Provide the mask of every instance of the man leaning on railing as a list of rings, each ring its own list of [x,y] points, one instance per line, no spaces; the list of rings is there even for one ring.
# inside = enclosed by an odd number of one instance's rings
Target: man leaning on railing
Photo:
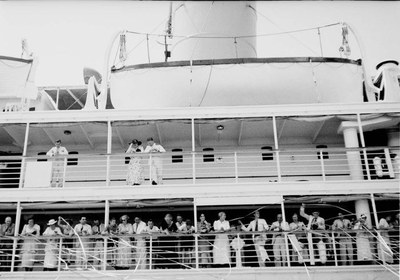
[[[5,223],[0,226],[0,250],[2,251],[0,254],[0,271],[6,271],[10,270],[11,266],[12,253],[13,247],[13,241],[12,237],[14,236],[15,226],[14,222],[13,224],[12,222],[12,218],[10,217],[6,217],[5,219]]]

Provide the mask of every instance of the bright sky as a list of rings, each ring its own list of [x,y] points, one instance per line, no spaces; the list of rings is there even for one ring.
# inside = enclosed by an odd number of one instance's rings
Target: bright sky
[[[106,49],[116,31],[125,29],[143,32],[162,32],[166,26],[162,23],[168,15],[169,2],[140,1],[6,1],[0,3],[0,55],[15,56],[19,57],[21,53],[20,38],[27,38],[31,49],[39,59],[36,80],[37,86],[54,85],[83,85],[82,70],[85,65],[102,71]],[[258,34],[272,33],[312,27],[343,21],[348,22],[356,31],[366,55],[364,62],[370,75],[374,74],[374,66],[382,60],[391,59],[400,60],[400,2],[378,1],[361,2],[357,1],[304,1],[256,2],[258,14]],[[294,55],[315,55],[310,49],[319,54],[319,41],[315,31],[290,36],[264,37],[258,39],[258,57]],[[324,55],[339,56],[338,49],[341,43],[340,27],[321,30]],[[358,47],[353,37],[349,37],[354,59],[359,57]],[[209,5],[208,1],[203,4]]]

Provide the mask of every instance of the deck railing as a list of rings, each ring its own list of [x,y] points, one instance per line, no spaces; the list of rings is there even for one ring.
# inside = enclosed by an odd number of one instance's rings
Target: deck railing
[[[368,229],[366,230],[329,231],[315,231],[277,232],[273,231],[263,232],[256,232],[230,231],[223,233],[194,234],[172,233],[168,235],[161,233],[146,233],[129,235],[63,236],[39,236],[0,238],[1,250],[0,254],[1,270],[6,271],[20,271],[32,269],[36,271],[49,270],[61,271],[78,269],[101,270],[116,268],[125,269],[144,269],[149,270],[161,268],[207,268],[220,266],[229,267],[299,266],[320,265],[335,266],[365,264],[378,264],[389,267],[399,261],[399,230],[380,230]]]
[[[164,153],[155,155],[142,153],[134,155],[136,164],[136,168],[140,168],[143,178],[138,184],[150,184],[153,180],[158,181],[154,173],[161,172],[162,181],[157,184],[243,183],[262,182],[318,181],[347,180],[365,180],[399,178],[400,172],[399,156],[395,157],[390,148],[386,147],[360,148],[304,149],[297,149],[230,151]],[[25,157],[0,157],[0,187],[72,187],[77,186],[125,185],[129,171],[131,155],[125,154],[84,154],[76,155],[60,156],[56,158],[50,158],[45,156]],[[155,158],[162,163],[154,164]]]

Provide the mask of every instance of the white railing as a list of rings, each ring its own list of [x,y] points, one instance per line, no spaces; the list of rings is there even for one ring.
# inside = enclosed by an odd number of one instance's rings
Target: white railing
[[[286,231],[248,232],[238,231],[231,227],[231,231],[223,233],[192,234],[172,233],[168,235],[161,233],[122,235],[70,236],[60,235],[49,237],[40,236],[0,238],[0,243],[3,249],[0,254],[1,268],[4,271],[54,270],[59,271],[88,269],[93,270],[103,270],[111,268],[151,270],[161,268],[189,269],[193,268],[230,267],[247,267],[284,266],[288,267],[310,265],[349,266],[359,264],[378,264],[389,267],[399,261],[399,243],[392,240],[399,240],[398,230],[385,231],[367,230],[327,231],[300,231],[292,232]]]
[[[263,150],[201,152],[164,153],[157,155],[161,163],[153,164],[155,156],[150,154],[135,154],[136,168],[140,168],[143,179],[138,184],[150,184],[154,180],[160,182],[160,178],[153,178],[155,171],[159,172],[163,184],[242,183],[261,182],[314,181],[349,180],[366,180],[400,178],[399,159],[393,157],[388,147],[358,148],[348,149],[344,148],[291,150],[285,149],[269,151]],[[0,187],[69,187],[84,185],[88,186],[111,185],[125,185],[129,171],[131,155],[125,154],[90,154],[86,155],[72,155],[50,158],[45,156],[27,157],[0,157]]]

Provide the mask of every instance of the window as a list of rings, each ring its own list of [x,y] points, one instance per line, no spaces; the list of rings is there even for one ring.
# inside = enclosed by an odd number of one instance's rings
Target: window
[[[74,166],[74,165],[78,165],[78,158],[68,158],[67,161],[67,165]],[[76,151],[73,151],[69,152],[69,155],[75,155],[80,154]]]
[[[264,161],[268,161],[273,160],[274,156],[273,157],[273,152],[265,152],[267,151],[271,151],[274,149],[270,146],[265,146],[260,148],[262,149],[260,150],[263,150],[262,155],[262,160]]]
[[[329,155],[327,151],[323,151],[322,153],[323,157],[323,159],[329,159]],[[328,148],[327,145],[317,145],[316,148],[320,150],[320,149],[324,149]],[[320,159],[320,151],[318,151],[317,154],[318,159]]]
[[[206,152],[203,155],[203,162],[213,162],[215,161],[214,156],[215,158],[214,153],[209,153],[207,152],[212,152],[215,150],[212,148],[205,148],[204,147],[203,152]]]
[[[37,159],[37,162],[44,162],[48,160],[44,158],[43,158],[39,159]],[[36,155],[41,156],[47,155],[46,154],[46,152],[40,152]]]
[[[175,154],[177,155],[172,155],[171,158],[172,163],[182,163],[183,161],[183,155],[181,154]],[[176,149],[172,149],[173,154],[174,153],[177,152],[175,153],[183,152],[183,149],[177,148]]]

